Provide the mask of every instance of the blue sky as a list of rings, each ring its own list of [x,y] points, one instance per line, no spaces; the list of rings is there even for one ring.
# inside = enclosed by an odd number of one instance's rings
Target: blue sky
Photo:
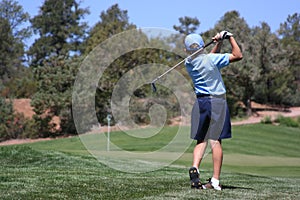
[[[199,32],[203,32],[213,27],[227,11],[237,10],[246,21],[249,26],[252,27],[260,25],[260,22],[266,22],[270,25],[272,32],[274,32],[279,29],[281,23],[285,22],[289,14],[300,13],[300,0],[286,0],[282,1],[276,0],[226,0],[212,1],[190,0],[174,0],[170,1],[164,0],[139,1],[135,0],[82,0],[81,7],[85,8],[88,7],[91,13],[83,20],[88,22],[89,26],[92,26],[100,20],[99,16],[101,12],[107,9],[114,4],[118,3],[121,10],[128,10],[129,21],[139,27],[158,27],[172,29],[173,25],[178,25],[179,23],[178,18],[186,16],[193,17],[197,17],[200,22]],[[32,16],[38,15],[38,11],[44,0],[19,0],[18,2],[23,6],[24,10]]]

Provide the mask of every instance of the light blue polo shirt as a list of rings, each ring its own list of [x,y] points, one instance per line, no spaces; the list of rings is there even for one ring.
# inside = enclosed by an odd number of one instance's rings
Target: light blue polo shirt
[[[192,79],[194,86],[196,95],[200,94],[221,95],[226,93],[226,89],[220,72],[220,69],[224,67],[229,65],[229,53],[221,54],[217,54],[211,53],[209,54],[201,54],[193,59],[189,58],[185,59],[185,64],[187,71]]]

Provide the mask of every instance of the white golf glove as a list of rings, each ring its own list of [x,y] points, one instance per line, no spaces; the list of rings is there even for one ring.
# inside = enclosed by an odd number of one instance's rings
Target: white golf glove
[[[227,31],[222,31],[220,32],[221,40],[228,39],[232,36],[233,36],[233,34]]]
[[[212,39],[218,42],[224,40],[225,39],[229,39],[232,35],[233,37],[233,34],[227,31],[221,31],[221,32],[216,34]]]

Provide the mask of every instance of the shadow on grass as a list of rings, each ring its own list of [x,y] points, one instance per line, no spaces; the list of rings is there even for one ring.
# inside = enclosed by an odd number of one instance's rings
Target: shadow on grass
[[[236,189],[251,190],[255,190],[252,188],[242,187],[227,185],[222,185],[222,190],[232,190]]]

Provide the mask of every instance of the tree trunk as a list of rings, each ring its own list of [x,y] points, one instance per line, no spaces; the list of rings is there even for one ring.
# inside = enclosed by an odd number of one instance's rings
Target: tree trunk
[[[247,112],[247,116],[251,116],[252,114],[251,100],[250,97],[247,101],[246,106]]]

